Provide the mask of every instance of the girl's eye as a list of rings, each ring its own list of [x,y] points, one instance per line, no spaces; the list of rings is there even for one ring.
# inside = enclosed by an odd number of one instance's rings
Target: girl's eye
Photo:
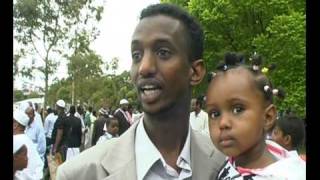
[[[135,51],[133,52],[132,53],[132,59],[135,63],[136,62],[140,61],[142,57],[142,53],[139,51]]]
[[[220,112],[216,111],[212,111],[210,114],[210,118],[212,119],[216,118],[220,116]]]
[[[158,57],[159,55],[160,59],[169,59],[170,58],[172,54],[170,50],[165,48],[160,48],[156,53]]]
[[[233,108],[232,111],[235,115],[236,114],[240,113],[244,111],[244,108],[240,106],[237,106]]]

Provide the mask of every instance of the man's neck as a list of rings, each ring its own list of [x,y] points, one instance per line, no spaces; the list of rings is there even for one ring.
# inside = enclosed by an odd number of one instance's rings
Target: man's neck
[[[179,109],[174,112],[168,113],[161,113],[161,115],[150,115],[144,112],[144,119],[143,121],[146,132],[150,139],[162,155],[167,163],[172,167],[178,170],[176,166],[176,161],[183,147],[188,133],[189,127],[189,115],[187,107],[184,109]]]
[[[198,115],[200,113],[201,109],[196,109],[195,111],[195,115]]]

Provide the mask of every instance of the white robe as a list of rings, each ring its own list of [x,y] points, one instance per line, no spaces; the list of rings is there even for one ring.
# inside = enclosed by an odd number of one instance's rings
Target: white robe
[[[40,157],[40,156],[36,148],[36,146],[29,137],[25,134],[18,134],[13,136],[13,141],[17,140],[22,141],[23,141],[27,148],[27,152],[28,162],[27,167],[21,171],[16,171],[14,179],[17,180],[39,180],[43,178],[43,170],[44,164]]]

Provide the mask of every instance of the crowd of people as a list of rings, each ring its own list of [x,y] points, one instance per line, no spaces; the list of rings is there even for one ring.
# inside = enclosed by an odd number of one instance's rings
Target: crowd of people
[[[42,120],[36,111],[32,103],[22,107],[22,110],[14,110],[13,120],[14,138],[14,179],[41,179],[45,177],[42,170],[50,168],[50,176],[59,180],[78,179],[113,179],[117,180],[128,179],[148,180],[161,179],[169,180],[174,179],[216,179],[220,180],[231,179],[284,179],[297,180],[306,179],[305,155],[299,155],[298,148],[304,144],[305,136],[305,127],[303,121],[293,114],[278,112],[273,100],[276,96],[281,100],[285,95],[282,89],[274,87],[266,73],[266,69],[261,67],[262,62],[259,56],[254,56],[251,64],[245,64],[243,56],[236,53],[226,53],[224,59],[217,67],[209,71],[209,86],[204,96],[192,98],[192,88],[200,83],[207,73],[202,59],[204,34],[200,24],[187,12],[178,6],[163,3],[149,6],[141,12],[140,20],[132,36],[131,49],[132,56],[131,79],[137,90],[138,96],[143,112],[136,114],[129,110],[130,101],[124,99],[120,100],[118,109],[113,112],[102,107],[97,111],[92,107],[71,106],[67,111],[64,100],[57,100],[55,108],[47,108],[48,115]]]
[[[97,114],[91,105],[87,109],[79,105],[76,107],[72,105],[67,110],[65,101],[61,99],[56,102],[55,107],[47,107],[44,118],[43,119],[35,107],[36,104],[29,102],[14,110],[14,142],[19,143],[14,145],[14,152],[19,158],[21,154],[29,153],[30,158],[26,165],[32,164],[23,169],[19,168],[15,170],[23,170],[15,174],[17,179],[23,179],[27,178],[36,179],[49,179],[55,176],[56,166],[75,157],[83,151],[97,144],[118,136],[125,132],[137,118],[133,118],[132,110],[128,100],[124,99],[120,100],[119,108],[112,112],[107,108],[101,107]],[[35,166],[32,159],[37,159],[38,164]],[[142,116],[138,113],[134,113],[134,116]],[[35,157],[40,157],[40,161]],[[20,134],[23,134],[22,139]]]

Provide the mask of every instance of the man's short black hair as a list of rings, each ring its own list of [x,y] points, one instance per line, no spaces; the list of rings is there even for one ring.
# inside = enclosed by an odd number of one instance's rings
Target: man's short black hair
[[[291,137],[292,142],[292,146],[294,149],[298,149],[300,145],[303,145],[305,136],[305,128],[303,120],[297,117],[296,115],[292,114],[285,114],[281,116],[280,116],[278,120],[277,121],[277,125],[283,133],[285,135],[290,135]]]
[[[171,4],[164,3],[162,4],[157,4],[151,5],[142,10],[140,17],[140,21],[144,18],[159,15],[165,15],[176,19],[180,21],[184,24],[186,30],[189,36],[189,46],[190,50],[187,52],[190,52],[189,57],[189,61],[192,62],[199,59],[202,59],[203,55],[203,47],[204,35],[203,30],[198,22],[186,11],[178,6]]]
[[[112,117],[108,117],[106,121],[106,126],[108,127],[110,125],[111,121],[113,121],[114,120],[119,122],[118,118],[117,118],[113,116]]]
[[[198,96],[196,99],[196,105],[200,105],[200,108],[204,107],[203,106],[203,96]]]
[[[88,109],[90,113],[91,112],[93,111],[93,107],[91,106],[90,105]]]
[[[71,112],[69,113],[74,115],[76,111],[75,106],[73,104],[70,108],[69,112]]]
[[[53,109],[49,107],[47,110],[47,114],[49,114],[53,112]]]

